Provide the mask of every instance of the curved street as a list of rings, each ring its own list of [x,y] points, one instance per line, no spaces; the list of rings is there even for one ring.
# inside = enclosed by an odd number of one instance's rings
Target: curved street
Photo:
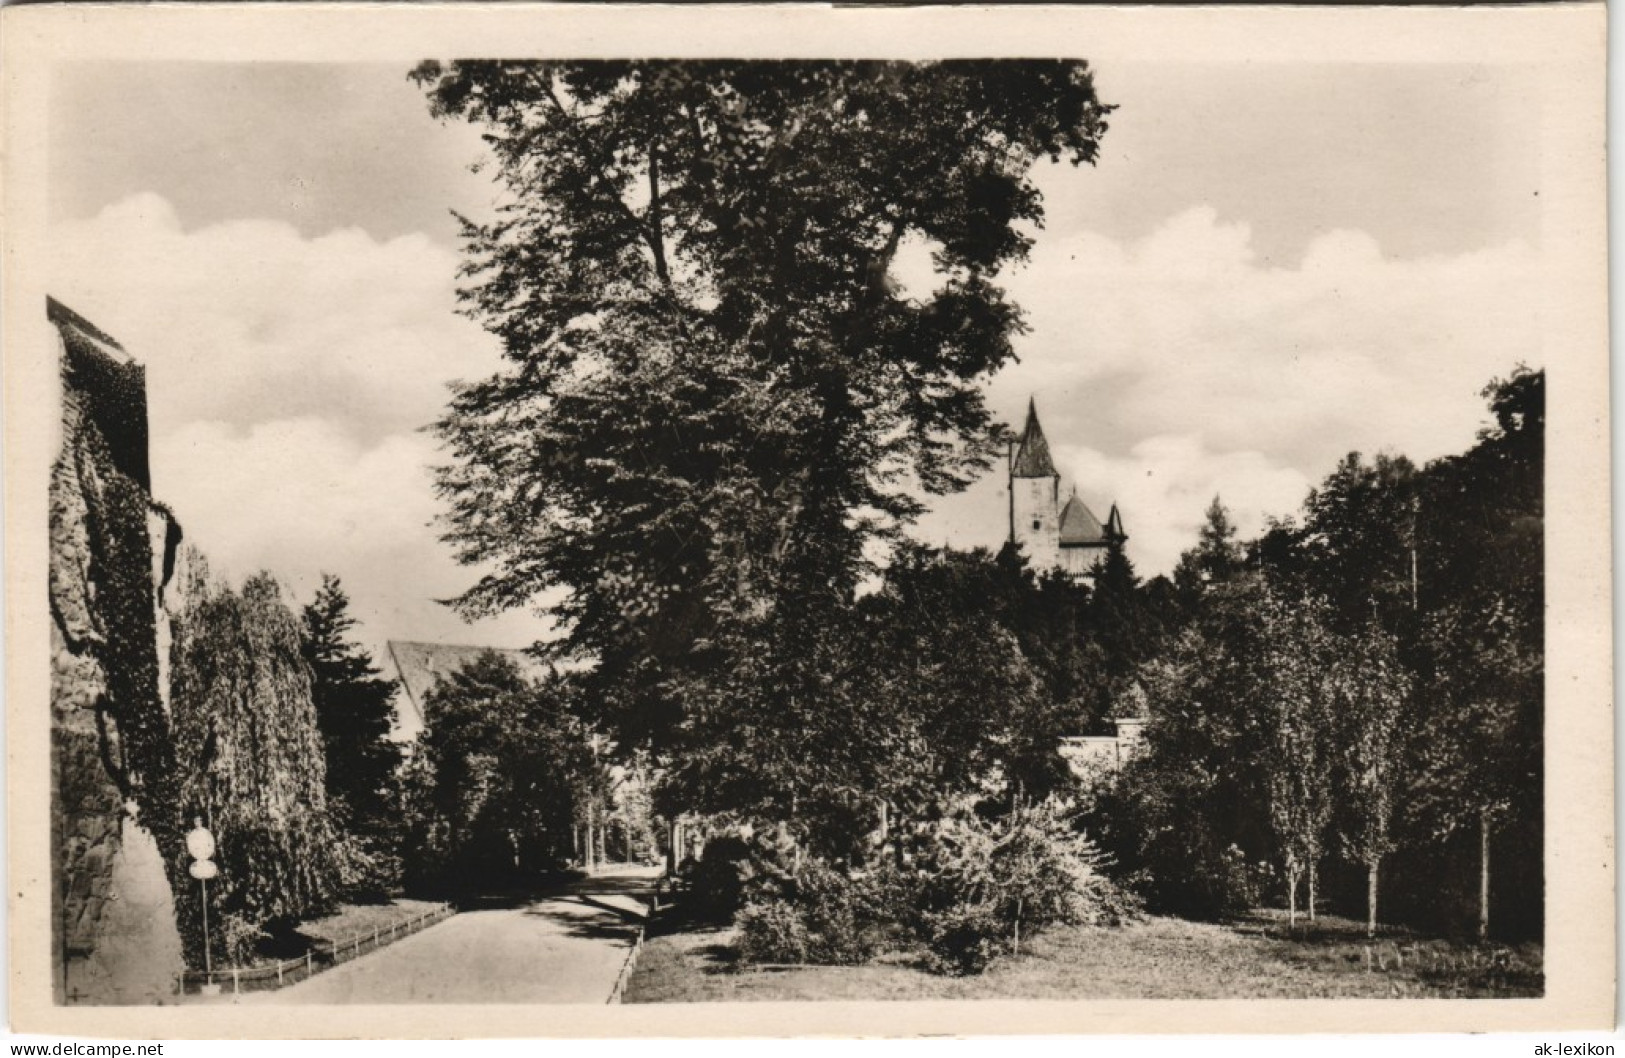
[[[492,900],[393,944],[278,991],[240,996],[237,1001],[274,1004],[509,1003],[606,1003],[645,914],[659,867],[611,867],[533,899]]]

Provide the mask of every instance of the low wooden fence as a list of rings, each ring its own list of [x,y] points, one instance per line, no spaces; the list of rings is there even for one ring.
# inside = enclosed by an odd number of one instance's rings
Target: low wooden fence
[[[338,940],[319,939],[314,941],[302,957],[261,966],[184,972],[181,985],[183,993],[200,993],[206,986],[217,985],[222,992],[233,994],[277,989],[306,979],[323,970],[351,960],[442,921],[454,913],[450,905],[440,904],[416,915],[370,930],[358,931]]]
[[[621,967],[607,1002],[611,1005],[621,1004],[625,989],[637,964],[642,948],[648,924],[663,905],[663,898],[668,904],[676,892],[677,882],[665,872],[661,873],[650,896],[644,921],[637,925],[632,946]]]

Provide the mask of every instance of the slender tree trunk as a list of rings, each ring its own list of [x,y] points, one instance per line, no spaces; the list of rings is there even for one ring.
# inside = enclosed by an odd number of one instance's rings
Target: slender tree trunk
[[[1295,865],[1289,860],[1286,872],[1289,896],[1289,929],[1295,929],[1297,914],[1297,889],[1298,871]]]
[[[1018,897],[1013,934],[1013,955],[1020,956],[1020,949],[1021,920],[1024,900]]]
[[[1374,937],[1377,929],[1379,870],[1380,858],[1374,857],[1368,862],[1368,937]]]
[[[1481,941],[1487,939],[1490,919],[1490,825],[1487,811],[1480,810],[1480,860],[1479,913],[1478,936]]]
[[[1317,884],[1318,878],[1317,864],[1312,860],[1308,867],[1307,874],[1307,918],[1311,923],[1316,921]]]

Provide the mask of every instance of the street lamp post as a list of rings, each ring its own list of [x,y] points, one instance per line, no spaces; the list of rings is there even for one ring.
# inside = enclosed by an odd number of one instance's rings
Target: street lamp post
[[[218,866],[212,859],[216,849],[215,837],[202,825],[202,819],[194,819],[195,828],[187,834],[186,844],[193,861],[189,867],[189,873],[200,882],[200,899],[206,979],[205,989],[213,991],[212,962],[210,950],[207,903],[207,880],[218,876]]]

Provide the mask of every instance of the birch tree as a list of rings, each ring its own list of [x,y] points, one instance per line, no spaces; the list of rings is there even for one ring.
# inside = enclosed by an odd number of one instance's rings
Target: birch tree
[[[1396,802],[1403,790],[1404,719],[1410,678],[1400,665],[1394,640],[1373,625],[1357,636],[1347,636],[1334,674],[1335,732],[1340,768],[1340,794],[1345,808],[1340,836],[1348,856],[1367,868],[1367,933],[1375,936],[1378,922],[1379,873],[1382,860],[1394,847],[1392,831]]]

